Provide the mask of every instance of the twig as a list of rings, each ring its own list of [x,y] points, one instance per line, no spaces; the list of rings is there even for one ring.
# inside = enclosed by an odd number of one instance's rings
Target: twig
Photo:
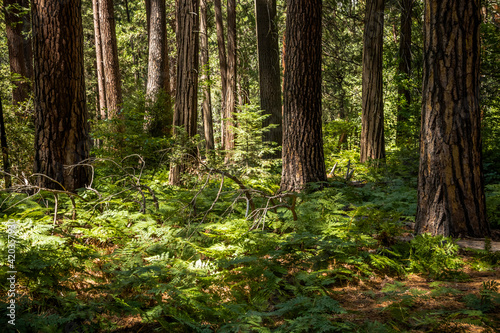
[[[148,190],[152,197],[153,201],[155,205],[156,210],[159,210],[159,205],[158,200],[154,192],[149,186],[142,184],[140,186],[145,188],[148,189]]]
[[[219,189],[215,199],[212,204],[210,208],[206,211],[204,216],[200,224],[204,222],[206,217],[209,213],[213,209],[221,194],[224,183],[224,175],[223,175]]]
[[[335,171],[338,164],[338,162],[336,162],[331,170],[329,174],[329,176],[334,176]]]
[[[57,218],[58,206],[58,194],[56,193],[54,193],[55,204],[54,215],[53,224],[56,225]]]

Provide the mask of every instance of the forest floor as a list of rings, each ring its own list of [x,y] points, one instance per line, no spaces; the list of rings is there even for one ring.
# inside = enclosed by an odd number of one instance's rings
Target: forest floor
[[[476,258],[470,249],[484,249],[484,241],[457,240],[462,248],[460,257],[467,264],[462,270],[463,275],[455,280],[439,281],[416,274],[411,274],[401,277],[387,276],[373,276],[368,279],[361,279],[340,287],[332,287],[329,291],[329,296],[339,302],[346,312],[341,314],[333,314],[330,320],[352,323],[365,329],[353,331],[370,333],[381,332],[429,332],[452,333],[464,332],[491,333],[500,332],[500,312],[491,311],[487,314],[470,308],[485,309],[491,301],[485,293],[487,286],[500,287],[500,266],[483,270],[474,265]],[[159,324],[143,324],[141,316],[133,316],[109,318],[117,323],[120,328],[113,333],[146,332],[162,329]],[[498,251],[500,242],[492,242],[492,251]]]
[[[414,235],[413,224],[417,198],[415,187],[402,180],[380,181],[359,185],[339,180],[321,191],[300,194],[276,209],[266,210],[266,219],[247,219],[248,205],[243,202],[237,185],[217,179],[208,184],[208,175],[202,189],[183,190],[164,187],[157,180],[146,182],[156,194],[155,198],[131,189],[127,193],[113,181],[100,187],[101,194],[79,204],[75,220],[75,203],[63,196],[57,201],[47,194],[42,200],[5,194],[6,218],[27,221],[17,224],[20,236],[16,256],[19,292],[18,332],[127,332],[278,333],[339,332],[343,333],[414,332],[500,332],[500,233],[498,222],[490,240],[468,239],[452,239],[440,236]],[[7,294],[0,292],[0,328],[5,317]],[[269,205],[267,199],[255,195],[256,213]],[[0,281],[8,279],[8,266],[0,264]],[[6,231],[0,228],[0,244],[9,239]],[[498,195],[489,197],[500,202],[500,188]],[[493,204],[492,214],[498,211]]]
[[[405,327],[411,332],[500,332],[500,313],[490,313],[484,319],[476,318],[471,320],[470,316],[475,314],[469,310],[464,310],[464,298],[473,297],[479,299],[484,284],[493,281],[500,284],[500,269],[496,267],[495,271],[480,272],[469,269],[464,270],[469,279],[463,281],[443,282],[438,282],[413,274],[400,280],[389,277],[377,277],[365,282],[342,288],[336,288],[332,290],[335,294],[334,298],[347,310],[347,314],[335,315],[340,319],[359,324],[380,322],[390,326],[398,331],[405,331]]]

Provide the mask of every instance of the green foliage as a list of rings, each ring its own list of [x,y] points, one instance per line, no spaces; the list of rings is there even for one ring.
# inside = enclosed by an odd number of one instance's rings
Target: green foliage
[[[492,184],[500,182],[500,175],[498,172],[500,164],[500,150],[497,144],[500,126],[500,99],[497,92],[500,87],[500,81],[497,73],[497,69],[500,64],[500,49],[498,41],[499,28],[495,16],[496,10],[493,8],[494,2],[487,1],[485,4],[485,13],[483,22],[481,26],[482,47],[481,48],[482,53],[481,70],[482,75],[481,82],[481,108],[483,116],[482,121],[482,131],[484,158],[483,164],[486,184]],[[499,225],[496,216],[494,220],[495,225]]]
[[[441,279],[460,278],[465,278],[458,270],[463,267],[464,263],[458,255],[458,246],[454,243],[453,239],[440,236],[432,236],[428,234],[417,235],[411,242],[410,259],[409,269],[414,272],[423,273],[435,278]]]
[[[492,227],[496,228],[500,228],[500,184],[491,184],[486,186],[486,200],[487,212],[488,220]]]
[[[263,134],[278,126],[276,124],[272,124],[266,127],[262,127],[263,121],[270,116],[262,113],[264,112],[254,105],[248,104],[239,106],[238,114],[236,112],[236,121],[238,125],[233,127],[236,136],[235,145],[235,150],[231,152],[232,160],[239,168],[240,174],[243,170],[246,175],[257,176],[264,167],[270,165],[271,161],[263,159],[266,156],[271,155],[281,148],[276,146],[271,142],[262,142]]]
[[[59,194],[57,216],[54,210],[56,202],[52,193],[43,191],[35,195],[1,193],[3,219],[20,219],[19,242],[16,264],[19,285],[24,289],[19,302],[19,325],[27,330],[59,331],[71,327],[84,327],[89,332],[117,329],[116,317],[134,317],[146,324],[167,332],[365,332],[369,329],[389,332],[399,327],[437,327],[437,319],[457,313],[444,313],[430,319],[417,312],[419,301],[427,297],[457,297],[455,289],[435,285],[430,295],[407,287],[402,281],[384,285],[380,301],[387,302],[381,314],[390,315],[393,320],[376,323],[350,321],[340,296],[332,290],[387,275],[404,278],[408,271],[442,279],[459,278],[458,270],[463,265],[451,240],[440,237],[418,236],[409,244],[396,239],[404,230],[404,216],[393,202],[401,202],[408,190],[404,181],[369,183],[362,188],[338,181],[320,191],[276,198],[273,204],[269,198],[277,195],[277,185],[272,171],[258,170],[264,177],[251,177],[242,169],[240,182],[250,189],[261,189],[250,193],[255,207],[249,210],[240,186],[234,181],[208,169],[192,180],[191,188],[169,187],[168,173],[163,167],[153,171],[144,168],[145,160],[136,155],[123,160],[95,159],[95,183],[76,198],[76,219],[73,219],[73,204],[65,194]],[[496,308],[497,296],[489,284],[478,297],[466,296],[463,303],[475,313],[459,314],[470,320],[483,320],[483,314]],[[0,248],[5,249],[6,233],[2,225]],[[1,262],[0,278],[5,278],[7,267]],[[8,300],[2,293],[2,303]]]
[[[174,150],[170,149],[174,142],[170,137],[170,133],[166,132],[163,136],[157,137],[153,137],[145,130],[146,126],[146,101],[145,97],[142,93],[138,93],[126,99],[121,111],[125,120],[113,119],[107,119],[95,121],[93,128],[92,137],[97,143],[94,147],[94,153],[100,157],[125,157],[134,154],[139,154],[145,158],[149,165],[157,165],[163,163],[169,158],[169,154]],[[150,107],[149,112],[154,114],[160,112],[167,118],[171,117],[171,110],[167,110],[163,107],[165,103],[163,95],[156,104]],[[118,127],[124,128],[124,132],[110,131],[110,128],[119,128]]]
[[[480,311],[484,313],[493,311],[496,309],[500,309],[500,300],[499,287],[499,283],[493,280],[482,282],[482,288],[480,291],[478,296],[473,294],[469,294],[464,297],[464,301],[469,308]]]
[[[336,119],[323,124],[324,149],[325,159],[330,162],[330,158],[335,156],[335,154],[338,154],[341,149],[347,148],[348,142],[341,142],[341,138],[343,138],[343,134],[346,138],[350,138],[356,135],[356,133],[360,131],[359,123],[351,121],[344,119]]]

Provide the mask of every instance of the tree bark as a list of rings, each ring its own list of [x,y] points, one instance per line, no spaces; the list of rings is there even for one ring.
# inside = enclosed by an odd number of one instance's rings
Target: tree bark
[[[480,21],[479,0],[455,0],[449,1],[425,0],[424,36],[424,66],[422,116],[420,147],[420,166],[418,182],[418,203],[416,219],[416,232],[458,237],[470,236],[481,237],[489,235],[490,231],[487,223],[482,165],[479,92],[480,50],[480,36],[479,29]]]
[[[368,0],[366,4],[366,11],[364,37],[362,85],[362,127],[360,147],[360,160],[362,163],[371,160],[385,159],[384,119],[383,102],[382,58],[384,15],[384,0]]]
[[[100,24],[100,19],[99,0],[92,0],[93,7],[94,29],[95,40],[96,58],[97,84],[98,82],[98,113],[101,119],[107,119],[106,87],[105,80],[103,58],[103,50],[101,37]]]
[[[263,123],[264,127],[274,124],[278,126],[263,135],[263,141],[268,142],[274,142],[278,146],[282,146],[282,114],[281,91],[280,62],[280,55],[277,25],[275,21],[276,17],[276,0],[255,0],[255,7],[259,72],[260,104],[261,109],[269,116]],[[281,157],[281,152],[278,151],[274,156],[266,156],[277,158]]]
[[[116,35],[114,9],[112,0],[99,0],[100,22],[100,27],[103,56],[103,60],[106,88],[106,101],[108,114],[108,118],[112,119],[115,118],[123,119],[123,115],[121,112],[121,108],[123,101],[121,85],[121,77],[119,67]],[[118,130],[123,130],[123,128],[119,128]]]
[[[200,48],[201,70],[202,74],[201,79],[203,83],[203,98],[202,109],[205,141],[207,153],[215,148],[214,141],[213,127],[212,110],[211,100],[210,77],[209,50],[208,40],[207,17],[207,0],[201,0],[200,11]]]
[[[216,28],[217,40],[219,59],[220,75],[221,79],[221,120],[222,118],[221,127],[221,144],[223,150],[224,148],[224,144],[225,130],[224,121],[226,104],[227,82],[227,61],[225,41],[225,37],[222,12],[221,4],[221,0],[214,0],[214,7]]]
[[[228,32],[227,55],[227,69],[226,104],[223,125],[224,129],[223,148],[227,151],[233,150],[235,146],[235,135],[233,127],[237,123],[235,123],[237,84],[237,47],[236,40],[237,36],[236,23],[236,0],[227,0],[227,18]],[[227,155],[226,158],[227,160],[230,155]]]
[[[88,114],[86,108],[83,53],[83,35],[81,11],[81,0],[60,1],[56,0],[33,0],[31,5],[33,29],[35,119],[35,156],[34,167],[35,173],[45,175],[38,177],[38,183],[41,187],[73,191],[88,184],[88,173],[85,167],[68,168],[88,158],[89,154]]]
[[[23,13],[21,8],[29,8],[29,0],[4,0],[4,4],[3,9],[5,17],[7,40],[11,74],[18,77],[14,77],[14,88],[12,92],[12,101],[13,105],[24,102],[29,96],[32,91],[31,84],[33,77],[33,67],[32,63],[33,59],[31,40],[26,34],[30,31],[30,20],[29,13]]]
[[[0,94],[0,145],[2,157],[3,164],[4,178],[4,184],[6,189],[11,188],[11,179],[10,172],[11,172],[7,141],[3,111],[3,107],[1,98]]]
[[[178,26],[177,31],[178,51],[177,64],[177,80],[176,99],[174,117],[174,135],[179,135],[175,127],[183,127],[188,138],[195,136],[197,132],[197,103],[199,60],[199,0],[178,0],[177,13]],[[169,178],[170,184],[175,185],[180,185],[180,177],[185,165],[178,164],[171,167]]]
[[[411,47],[412,40],[411,36],[412,30],[412,13],[414,2],[416,0],[402,0],[402,5],[400,23],[399,56],[398,75],[400,81],[407,80],[410,78],[412,66]],[[410,90],[406,82],[399,82],[398,89],[398,107],[397,116],[396,139],[396,145],[401,146],[408,142],[408,134],[409,109],[411,102],[411,95]]]
[[[326,181],[326,174],[324,160],[322,131],[321,78],[322,49],[321,45],[322,29],[322,0],[301,1],[287,0],[286,34],[285,73],[283,95],[284,99],[283,138],[283,168],[281,186],[281,191],[299,191],[305,188],[308,183]]]
[[[149,50],[148,65],[148,75],[146,91],[146,120],[148,129],[152,136],[158,137],[167,132],[173,119],[169,117],[171,104],[170,103],[170,80],[168,64],[168,51],[166,33],[166,11],[165,0],[148,0],[145,4],[150,6],[147,12]],[[159,102],[164,102],[163,105],[158,105]]]

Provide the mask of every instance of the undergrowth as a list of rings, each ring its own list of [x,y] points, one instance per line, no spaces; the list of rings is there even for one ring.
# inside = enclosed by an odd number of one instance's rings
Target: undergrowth
[[[96,160],[95,178],[91,188],[79,192],[77,197],[43,191],[31,194],[1,192],[2,222],[17,221],[17,240],[15,258],[17,285],[16,331],[24,332],[108,332],[120,329],[118,318],[134,318],[136,324],[147,325],[158,331],[175,332],[389,332],[398,327],[407,329],[439,327],[439,320],[469,319],[486,327],[495,327],[487,315],[499,307],[498,283],[486,282],[478,295],[470,293],[462,299],[463,307],[426,318],[415,311],[416,304],[424,298],[422,291],[405,289],[403,281],[412,273],[437,281],[465,281],[468,277],[462,270],[465,264],[455,244],[451,239],[421,235],[408,242],[401,239],[410,235],[416,204],[416,194],[407,180],[383,178],[369,182],[349,181],[336,175],[322,191],[296,194],[279,193],[273,162],[260,167],[259,178],[236,167],[226,173],[207,164],[184,188],[168,186],[168,170],[159,168],[149,172],[140,157],[131,157],[126,163],[105,159]],[[380,312],[382,317],[390,314],[392,320],[384,321],[351,321],[339,288],[362,285],[387,276],[397,280],[394,285],[386,285],[381,291],[380,302],[391,301]],[[2,284],[1,322],[5,328],[8,285]],[[7,257],[7,223],[0,228],[0,244],[3,259]],[[488,253],[479,253],[475,265],[489,261],[488,270],[499,266]],[[6,282],[10,269],[4,260],[0,268],[0,279]],[[427,298],[456,292],[439,286]]]

